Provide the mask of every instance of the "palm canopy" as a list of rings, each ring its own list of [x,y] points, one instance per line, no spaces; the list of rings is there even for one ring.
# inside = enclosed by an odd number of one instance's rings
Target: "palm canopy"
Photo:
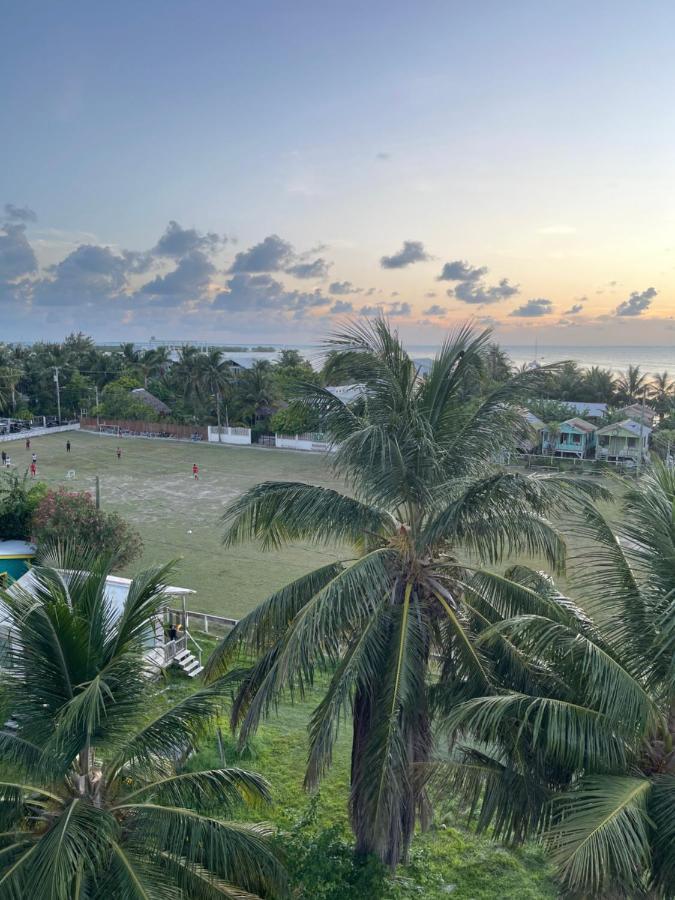
[[[452,781],[477,808],[480,824],[511,838],[542,832],[560,868],[566,887],[584,896],[671,898],[675,889],[675,654],[675,474],[658,464],[625,498],[624,524],[615,531],[595,508],[587,506],[583,524],[576,528],[585,548],[576,560],[578,586],[588,615],[561,620],[559,612],[573,609],[539,576],[521,570],[518,579],[554,599],[557,613],[518,614],[496,624],[482,635],[484,642],[506,639],[534,673],[528,690],[504,677],[498,693],[448,708],[446,724],[455,743],[455,760],[449,771]]]
[[[306,784],[312,788],[327,770],[340,723],[351,713],[353,729],[350,814],[359,852],[374,852],[391,865],[405,857],[416,822],[427,823],[430,810],[422,767],[433,753],[432,721],[438,680],[459,699],[485,693],[502,667],[522,668],[505,643],[477,647],[477,637],[488,626],[516,610],[539,611],[551,605],[523,587],[510,608],[502,606],[502,578],[479,567],[517,553],[543,556],[554,569],[563,566],[566,547],[545,516],[552,505],[563,510],[570,502],[570,486],[560,477],[525,476],[504,470],[495,461],[515,445],[526,427],[519,404],[540,383],[542,369],[517,375],[482,397],[479,390],[490,335],[463,328],[449,338],[424,379],[384,320],[348,327],[330,343],[333,378],[343,365],[365,387],[361,398],[347,405],[322,388],[307,384],[304,397],[320,411],[334,443],[333,466],[347,484],[348,493],[300,483],[262,483],[242,495],[225,514],[227,544],[254,538],[273,548],[298,539],[352,545],[356,555],[344,563],[326,566],[278,591],[236,626],[211,657],[205,676],[216,683],[223,675],[238,686],[231,720],[244,741],[285,691],[304,690],[321,670],[329,672],[329,684],[311,719]],[[595,492],[579,479],[576,491]]]
[[[188,773],[180,766],[220,704],[223,693],[216,687],[202,689],[167,707],[143,660],[152,618],[165,601],[166,567],[145,571],[133,580],[122,611],[116,613],[105,592],[110,561],[59,548],[34,568],[31,593],[15,585],[1,596],[11,626],[9,661],[3,673],[3,707],[13,726],[0,734],[0,896],[10,898],[114,898],[197,898],[269,896],[284,888],[283,873],[268,846],[266,828],[214,817],[212,811],[233,812],[243,803],[269,800],[268,784],[260,777],[232,767]]]

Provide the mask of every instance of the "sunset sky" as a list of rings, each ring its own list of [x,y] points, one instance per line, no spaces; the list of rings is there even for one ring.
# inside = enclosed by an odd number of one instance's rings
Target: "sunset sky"
[[[2,0],[0,60],[0,340],[57,339],[76,328],[110,340],[162,338],[311,342],[342,318],[385,310],[409,340],[432,344],[446,328],[470,318],[493,325],[499,340],[513,344],[556,344],[672,344],[675,340],[675,51],[675,5],[671,2],[397,2],[281,2],[196,2],[18,3]]]

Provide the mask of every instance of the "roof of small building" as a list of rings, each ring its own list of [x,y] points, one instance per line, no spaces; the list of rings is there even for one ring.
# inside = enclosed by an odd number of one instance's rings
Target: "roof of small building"
[[[626,419],[619,422],[612,423],[598,430],[598,435],[610,435],[615,434],[619,430],[623,430],[633,436],[639,437],[640,435],[644,436],[650,434],[652,429],[648,426],[635,421],[631,419]]]
[[[132,581],[131,579],[109,575],[106,579],[105,597],[111,605],[113,612],[118,615],[122,612]],[[18,587],[31,595],[35,587],[34,569],[30,569],[8,588],[10,593]],[[164,586],[164,593],[170,597],[189,595],[196,593],[191,589],[173,586]],[[7,608],[0,602],[0,622],[7,621],[9,616]],[[67,577],[68,572],[62,572]]]
[[[540,430],[546,427],[544,422],[540,419],[533,413],[526,409],[522,409],[521,414],[528,424],[536,430]]]
[[[24,558],[34,556],[36,551],[35,545],[25,541],[15,540],[4,540],[0,542],[0,558]]]
[[[169,406],[144,388],[131,389],[131,392],[135,398],[158,413],[166,415],[170,413],[171,411]]]
[[[577,417],[573,417],[562,422],[560,427],[569,426],[583,432],[589,433],[597,430],[597,426],[583,419]]]
[[[564,401],[564,405],[573,408],[577,413],[588,416],[590,418],[602,418],[607,412],[608,404],[604,403],[592,403],[580,401]]]
[[[637,419],[641,418],[646,421],[652,422],[656,416],[656,412],[651,407],[636,403],[622,408],[619,411],[624,414],[626,414],[628,418]]]

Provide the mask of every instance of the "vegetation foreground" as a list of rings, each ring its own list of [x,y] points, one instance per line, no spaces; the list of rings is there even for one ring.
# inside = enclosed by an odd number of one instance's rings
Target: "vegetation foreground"
[[[312,381],[298,387],[305,405],[320,417],[337,448],[331,463],[339,486],[278,480],[253,485],[225,508],[225,543],[231,547],[252,539],[278,552],[296,541],[344,551],[276,590],[213,649],[200,686],[150,680],[145,654],[162,605],[168,567],[139,572],[120,610],[112,607],[104,582],[124,547],[103,549],[93,531],[90,551],[43,539],[30,593],[14,587],[3,593],[5,629],[0,798],[0,896],[58,898],[253,897],[394,898],[460,896],[670,898],[675,884],[675,580],[675,474],[658,464],[625,493],[621,524],[610,523],[596,502],[610,499],[596,479],[506,471],[498,462],[527,432],[521,406],[550,371],[529,369],[484,390],[489,335],[466,328],[451,337],[423,380],[384,320],[346,328],[330,345],[333,372],[349,371],[366,390],[347,404]],[[531,842],[538,842],[558,872],[555,884]],[[570,566],[574,600],[554,583]],[[575,535],[573,557],[554,516]],[[251,823],[264,806],[275,827]],[[524,558],[542,559],[550,574],[523,564]],[[298,760],[307,758],[302,786]]]

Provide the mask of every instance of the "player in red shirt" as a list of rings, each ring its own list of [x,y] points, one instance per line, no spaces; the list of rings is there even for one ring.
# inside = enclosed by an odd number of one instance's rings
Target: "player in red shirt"
[[[35,479],[36,473],[36,464],[35,462],[31,462],[30,469],[31,477]]]
[[[194,463],[192,469],[193,475],[195,480],[198,480],[199,476],[199,468],[197,464],[198,463]]]

